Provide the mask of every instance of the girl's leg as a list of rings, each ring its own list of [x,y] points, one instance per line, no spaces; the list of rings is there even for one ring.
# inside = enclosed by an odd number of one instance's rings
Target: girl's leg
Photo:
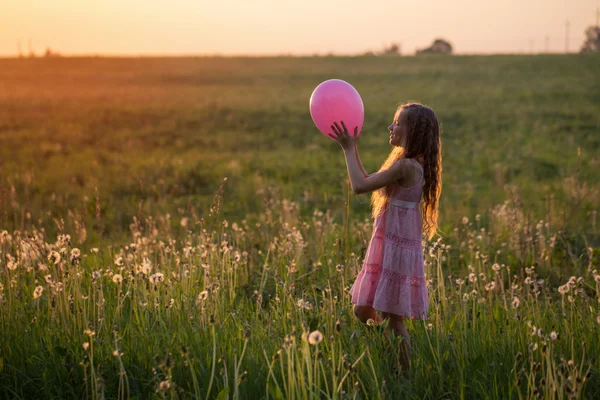
[[[404,376],[407,377],[408,372],[412,353],[412,348],[409,334],[404,324],[404,317],[394,314],[389,314],[390,320],[386,329],[390,335],[399,336],[403,336],[400,345],[400,361],[403,371]]]
[[[379,323],[383,320],[381,318],[373,308],[369,306],[364,306],[354,305],[354,314],[362,323],[366,323],[368,319],[373,319],[374,323]]]

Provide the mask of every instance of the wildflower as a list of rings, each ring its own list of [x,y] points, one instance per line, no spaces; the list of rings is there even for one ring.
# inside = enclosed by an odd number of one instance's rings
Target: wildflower
[[[553,330],[550,334],[550,338],[552,341],[556,341],[554,340],[558,339],[558,333],[554,331]]]
[[[150,276],[150,279],[153,284],[156,284],[163,281],[164,280],[164,276],[162,273],[158,272]]]
[[[297,306],[300,308],[307,309],[305,310],[310,310],[312,309],[312,305],[308,302],[302,299],[299,299],[297,303]]]
[[[519,307],[520,303],[520,299],[518,297],[514,296],[512,302],[512,308],[516,309],[517,308]]]
[[[537,350],[538,349],[538,345],[537,343],[533,343],[529,345],[530,352],[531,350],[532,352]]]
[[[373,326],[375,325],[375,321],[373,319],[369,318],[366,322],[367,326]]]
[[[89,328],[84,331],[84,334],[88,335],[90,337],[95,336],[95,332]]]
[[[469,222],[469,220],[465,215],[462,219],[462,224],[465,225]]]
[[[146,275],[150,273],[152,268],[150,261],[147,257],[144,257],[142,264],[141,271],[142,273]]]
[[[183,217],[180,222],[180,223],[182,227],[186,227],[188,224],[189,218],[187,217]]]
[[[74,258],[79,258],[81,254],[81,253],[80,249],[76,248],[73,248],[71,251],[71,257]]]
[[[317,330],[312,332],[309,335],[308,340],[311,345],[316,345],[320,343],[323,339],[323,336],[321,332]]]
[[[168,380],[162,380],[159,385],[159,389],[161,392],[170,389],[171,385],[171,382]]]
[[[118,349],[115,349],[112,354],[116,357],[120,357],[124,355],[124,353],[118,351]]]
[[[431,331],[433,327],[432,323],[428,323],[427,328],[427,329]]]
[[[119,274],[115,274],[112,278],[113,282],[117,284],[119,284],[121,283],[123,279],[121,275]]]
[[[462,279],[457,279],[456,282],[457,286],[458,284],[459,286],[464,284],[464,280]]]
[[[206,290],[202,290],[204,291],[200,292],[197,298],[197,302],[204,301],[208,298],[208,291]]]
[[[93,247],[90,251],[93,253],[98,253],[99,249],[94,247],[94,249]]]
[[[34,291],[33,294],[33,298],[36,299],[40,297],[43,291],[43,287],[41,286],[37,286]]]
[[[476,277],[475,273],[470,273],[468,279],[471,283],[473,283],[477,282],[477,275]]]
[[[500,265],[498,263],[494,263],[492,266],[492,269],[497,272],[498,271],[501,269]]]
[[[496,285],[495,281],[493,281],[485,285],[485,287],[486,291],[490,291],[495,289]]]
[[[49,261],[55,265],[56,265],[61,261],[61,257],[59,253],[55,251],[51,251],[48,257],[48,261]]]
[[[93,271],[91,275],[93,280],[96,280],[101,278],[101,271],[99,270],[95,271]]]
[[[123,264],[123,260],[122,256],[118,255],[116,256],[115,257],[114,264],[118,266],[122,266]]]
[[[567,285],[561,285],[563,286],[559,286],[558,290],[561,295],[562,295],[566,294],[569,290],[569,286]]]
[[[7,268],[10,270],[14,270],[16,269],[18,265],[15,261],[11,260],[9,260],[7,264]]]
[[[463,302],[467,302],[469,299],[470,298],[469,293],[464,293],[463,296]]]
[[[82,348],[83,347],[85,351],[88,351],[90,346],[89,342],[85,342],[82,344]]]

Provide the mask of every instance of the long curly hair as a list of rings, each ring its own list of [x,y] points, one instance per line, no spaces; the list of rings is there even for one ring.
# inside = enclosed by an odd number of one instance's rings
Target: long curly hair
[[[440,125],[436,115],[432,109],[417,102],[409,102],[399,106],[395,115],[395,121],[399,120],[400,113],[406,113],[406,134],[404,146],[395,146],[390,153],[380,168],[378,172],[389,168],[398,160],[402,158],[415,158],[423,163],[424,177],[423,191],[422,222],[423,231],[427,238],[431,239],[437,231],[438,225],[438,206],[442,185],[442,147],[440,135]],[[389,206],[390,186],[375,190],[371,196],[372,216],[375,220]]]

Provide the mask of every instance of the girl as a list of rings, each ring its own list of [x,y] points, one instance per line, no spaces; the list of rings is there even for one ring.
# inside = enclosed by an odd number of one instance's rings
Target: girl
[[[366,174],[356,150],[358,127],[354,127],[354,136],[350,136],[343,120],[341,128],[336,121],[331,127],[335,135],[331,135],[343,148],[353,191],[358,194],[372,192],[371,201],[374,224],[373,234],[368,247],[362,269],[350,291],[356,317],[365,324],[370,318],[377,323],[389,318],[386,334],[402,335],[400,360],[404,376],[407,377],[412,350],[409,335],[404,324],[404,318],[427,320],[428,304],[428,294],[424,274],[424,262],[421,241],[423,232],[430,240],[437,230],[438,204],[442,181],[442,157],[439,122],[433,110],[419,103],[411,102],[398,107],[393,122],[388,128],[393,149],[377,173]],[[382,312],[380,317],[376,311]]]

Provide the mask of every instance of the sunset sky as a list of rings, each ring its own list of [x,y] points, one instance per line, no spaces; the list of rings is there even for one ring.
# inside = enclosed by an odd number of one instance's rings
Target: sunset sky
[[[358,54],[369,50],[378,51],[393,42],[400,42],[403,54],[412,54],[418,48],[427,47],[437,36],[450,40],[457,53],[499,53],[565,51],[565,21],[570,21],[569,51],[578,51],[583,40],[585,28],[595,24],[600,0],[431,0],[427,1],[387,0],[356,1],[350,0],[216,0],[2,0],[0,6],[0,56],[15,56],[20,42],[23,53],[28,53],[30,39],[34,52],[41,53],[48,47],[67,55],[92,54],[123,55],[181,55],[214,54],[230,55],[295,54],[302,55],[334,53],[341,54]]]

